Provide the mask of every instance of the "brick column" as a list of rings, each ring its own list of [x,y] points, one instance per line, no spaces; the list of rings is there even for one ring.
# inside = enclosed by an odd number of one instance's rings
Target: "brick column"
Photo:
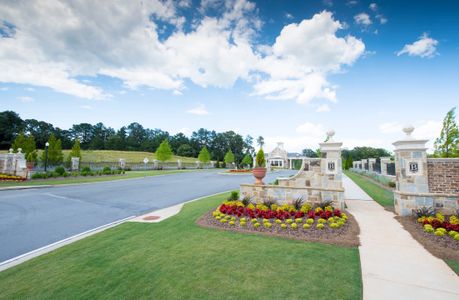
[[[395,149],[396,189],[394,195],[395,210],[399,215],[406,216],[411,214],[413,209],[423,206],[433,207],[434,203],[433,198],[422,196],[422,194],[429,193],[427,167],[427,163],[426,144],[428,140],[417,140],[411,137],[411,133],[415,130],[411,125],[402,129],[406,134],[405,139],[393,143]]]

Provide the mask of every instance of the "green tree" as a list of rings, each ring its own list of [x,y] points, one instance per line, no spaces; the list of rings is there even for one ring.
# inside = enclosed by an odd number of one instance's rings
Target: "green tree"
[[[173,153],[172,152],[171,148],[167,139],[164,139],[162,143],[159,146],[156,151],[156,156],[159,161],[164,162],[172,158]]]
[[[265,155],[263,150],[261,147],[256,156],[256,167],[265,167],[266,163]]]
[[[440,134],[440,137],[436,139],[434,146],[435,148],[435,156],[442,157],[446,158],[451,157],[459,157],[459,131],[458,126],[456,122],[455,111],[455,107],[448,112],[443,121],[443,127]]]
[[[34,137],[32,135],[26,136],[22,131],[16,138],[13,143],[12,147],[16,152],[20,147],[22,150],[22,154],[23,152],[26,159],[26,160],[31,162],[37,160],[36,145]]]
[[[203,163],[208,163],[210,161],[211,157],[209,152],[206,146],[203,146],[198,156],[198,160]]]
[[[48,164],[53,165],[57,165],[63,162],[64,154],[63,156],[61,140],[56,138],[54,134],[51,134],[49,139],[48,141],[49,145],[48,150]],[[46,159],[46,151],[43,151],[41,157],[41,161],[44,163]]]
[[[71,150],[68,155],[66,161],[67,167],[70,167],[71,163],[71,158],[74,157],[79,157],[80,159],[80,164],[82,160],[81,152],[81,148],[79,139],[76,139],[73,145]]]
[[[265,143],[264,140],[265,139],[261,136],[260,135],[257,139],[257,144],[258,144],[261,149]]]
[[[227,165],[230,164],[232,164],[235,160],[234,154],[233,153],[230,148],[230,151],[229,149],[225,155],[224,160]]]
[[[248,154],[246,154],[243,159],[242,162],[243,165],[247,166],[251,167],[250,166],[252,162],[252,157]]]
[[[188,144],[183,144],[178,147],[177,152],[176,154],[180,156],[189,157],[195,157],[195,154],[193,148]]]

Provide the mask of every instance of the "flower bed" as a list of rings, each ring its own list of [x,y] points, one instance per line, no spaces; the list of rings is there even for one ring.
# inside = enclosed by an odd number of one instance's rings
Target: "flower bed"
[[[19,176],[16,176],[4,174],[0,174],[0,181],[24,181],[27,179]]]
[[[445,216],[440,213],[435,213],[437,214],[428,216],[426,215],[418,217],[417,222],[423,225],[423,229],[425,233],[431,234],[438,237],[444,237],[448,239],[454,240],[459,246],[459,217],[456,215],[449,216]]]
[[[280,205],[273,203],[257,204],[251,203],[247,203],[237,200],[223,202],[217,209],[210,212],[201,218],[198,223],[205,226],[221,228],[221,229],[245,232],[255,232],[272,235],[288,237],[298,239],[313,241],[317,241],[348,246],[355,246],[359,244],[357,235],[359,231],[358,227],[354,219],[338,209],[333,208],[329,202],[314,206],[308,203],[302,204],[297,203]],[[351,219],[351,225],[348,223]]]

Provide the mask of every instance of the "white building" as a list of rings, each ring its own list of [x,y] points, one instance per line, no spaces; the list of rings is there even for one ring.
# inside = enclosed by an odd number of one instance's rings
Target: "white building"
[[[267,165],[269,165],[272,169],[272,167],[276,168],[293,169],[293,161],[296,160],[301,160],[306,157],[300,155],[299,153],[288,153],[284,148],[284,143],[282,142],[278,142],[276,147],[270,152],[266,155],[266,159]]]

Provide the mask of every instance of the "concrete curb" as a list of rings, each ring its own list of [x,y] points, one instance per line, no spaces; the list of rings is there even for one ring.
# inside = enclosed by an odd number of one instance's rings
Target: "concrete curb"
[[[20,264],[31,259],[47,253],[74,242],[116,226],[121,224],[135,217],[136,216],[130,216],[130,217],[115,221],[92,229],[64,239],[42,247],[2,262],[0,264],[0,272]]]
[[[15,190],[31,189],[48,188],[53,187],[58,185],[37,185],[35,186],[16,186],[4,187],[0,187],[0,191]]]

